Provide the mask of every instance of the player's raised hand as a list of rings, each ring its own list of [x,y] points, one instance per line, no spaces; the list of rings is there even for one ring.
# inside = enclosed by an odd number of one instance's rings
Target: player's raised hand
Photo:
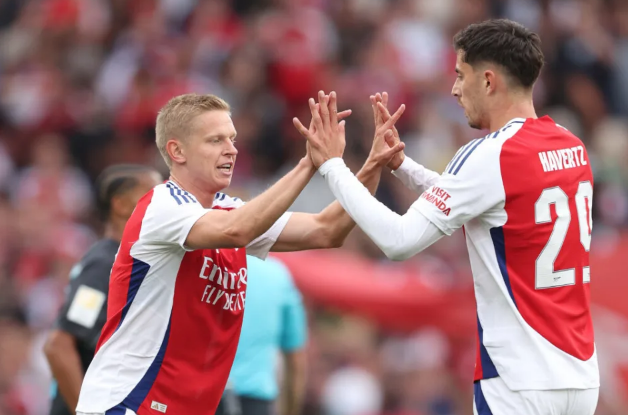
[[[370,97],[374,113],[376,132],[376,139],[377,137],[377,130],[382,128],[383,124],[390,120],[391,116],[388,110],[388,92],[383,92],[382,94],[378,93]],[[391,170],[397,170],[405,158],[405,155],[402,149],[394,154],[388,162],[387,165]],[[397,129],[393,123],[392,131],[393,135],[385,135],[384,140],[391,149],[400,143],[400,137]],[[374,147],[381,143],[374,141]]]
[[[298,118],[294,117],[293,122],[298,131],[308,140],[310,154],[315,167],[319,167],[326,161],[335,157],[342,157],[345,146],[345,120],[339,121],[340,115],[342,114],[344,118],[351,111],[344,111],[340,114],[337,112],[337,100],[336,93],[332,91],[330,95],[325,95],[323,91],[319,91],[317,104],[312,97],[309,101],[310,110],[312,115],[312,121],[310,125],[310,130],[305,128]]]
[[[401,105],[394,115],[390,115],[384,106],[385,111],[381,111],[380,106],[387,105],[388,99],[388,94],[384,92],[384,94],[377,94],[370,97],[373,111],[375,126],[375,131],[372,149],[368,158],[380,165],[388,165],[391,169],[396,170],[403,160],[403,150],[406,146],[400,140],[395,125],[405,110],[405,105]]]

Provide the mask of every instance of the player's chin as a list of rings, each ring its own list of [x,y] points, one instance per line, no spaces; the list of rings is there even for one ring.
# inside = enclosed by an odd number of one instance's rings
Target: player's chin
[[[222,177],[217,179],[217,183],[221,188],[221,190],[225,189],[225,188],[229,187],[229,186],[231,182],[231,177],[225,178],[227,177]]]
[[[482,129],[482,128],[479,122],[476,121],[471,119],[472,118],[468,118],[468,125],[473,129]]]

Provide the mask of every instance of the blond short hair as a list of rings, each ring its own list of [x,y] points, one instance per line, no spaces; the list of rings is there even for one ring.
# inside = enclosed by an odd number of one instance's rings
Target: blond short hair
[[[230,107],[228,103],[215,95],[209,94],[200,95],[191,93],[177,96],[173,98],[164,105],[159,112],[156,121],[156,144],[168,167],[172,167],[172,162],[166,150],[166,144],[169,139],[175,138],[182,139],[190,133],[190,129],[193,119],[202,113],[209,111],[220,110],[230,112]]]

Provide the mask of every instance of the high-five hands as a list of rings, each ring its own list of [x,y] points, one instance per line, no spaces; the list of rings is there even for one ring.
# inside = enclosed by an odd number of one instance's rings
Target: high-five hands
[[[308,100],[312,118],[309,129],[305,128],[298,118],[294,117],[293,122],[298,131],[308,140],[308,151],[313,163],[317,169],[326,161],[335,157],[342,157],[345,147],[345,120],[339,120],[350,114],[350,109],[339,114],[337,110],[337,100],[336,93],[332,91],[328,96],[323,91],[319,91],[317,104],[313,98]]]
[[[298,118],[294,117],[293,122],[298,131],[308,140],[307,151],[315,167],[318,168],[329,159],[336,157],[342,157],[345,147],[345,123],[342,119],[351,114],[350,110],[337,113],[337,96],[333,90],[328,96],[323,91],[319,91],[317,104],[314,99],[310,98],[309,103],[312,118],[309,129],[305,128]],[[392,117],[382,105],[385,111],[381,111],[375,102],[375,96],[371,96],[373,106],[374,116],[376,120],[376,129],[373,147],[368,159],[382,167],[391,162],[397,154],[403,150],[404,144],[398,140],[394,143],[394,136],[398,137],[394,125],[403,113],[405,106],[401,106]]]
[[[383,92],[382,94],[378,93],[370,96],[373,111],[375,126],[375,134],[372,148],[369,157],[380,163],[384,160],[387,160],[385,164],[392,170],[397,170],[403,162],[405,155],[403,151],[403,147],[398,147],[401,143],[399,135],[395,125],[405,110],[405,105],[402,104],[396,112],[391,116],[387,108],[388,102],[388,92]],[[387,158],[389,153],[385,151],[387,148],[394,149],[392,157]]]
[[[370,96],[372,106],[375,125],[375,131],[372,148],[368,158],[382,166],[386,165],[391,169],[396,170],[403,160],[403,150],[406,146],[400,141],[398,132],[395,125],[405,110],[405,105],[402,104],[396,112],[391,116],[387,109],[388,95],[385,91],[383,94],[378,93]]]

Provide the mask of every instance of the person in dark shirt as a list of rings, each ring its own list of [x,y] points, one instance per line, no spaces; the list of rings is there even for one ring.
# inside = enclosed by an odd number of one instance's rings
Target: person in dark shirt
[[[98,209],[106,225],[103,238],[94,244],[80,261],[71,269],[69,285],[66,289],[66,298],[55,325],[43,348],[55,381],[50,415],[74,415],[84,374],[92,360],[101,331],[107,316],[107,297],[110,274],[126,223],[140,198],[162,181],[161,175],[151,168],[139,165],[114,165],[104,170],[97,180],[96,185]]]

